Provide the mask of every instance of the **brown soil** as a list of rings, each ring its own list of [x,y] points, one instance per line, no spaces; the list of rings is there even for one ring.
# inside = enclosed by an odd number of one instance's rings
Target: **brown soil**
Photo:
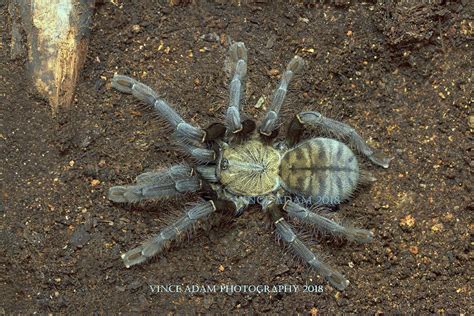
[[[2,296],[0,313],[99,312],[165,311],[170,312],[248,312],[349,313],[383,312],[472,313],[472,239],[473,223],[472,178],[473,120],[472,111],[473,9],[471,1],[426,1],[413,7],[388,2],[314,5],[257,4],[237,6],[208,3],[170,7],[144,1],[116,1],[99,3],[93,21],[89,53],[71,110],[52,120],[49,106],[32,93],[25,75],[23,61],[10,61],[8,53],[9,31],[5,5],[2,1],[1,84],[2,141]],[[184,203],[170,202],[129,208],[109,202],[105,196],[110,186],[133,182],[134,177],[145,170],[159,168],[182,158],[168,147],[169,137],[134,98],[110,89],[110,80],[115,72],[130,75],[156,88],[187,120],[202,126],[222,119],[227,100],[228,79],[223,67],[230,39],[243,41],[249,49],[249,68],[245,103],[249,113],[260,118],[265,109],[253,107],[262,95],[270,95],[279,78],[277,74],[296,53],[307,60],[306,73],[293,82],[286,106],[289,116],[309,107],[352,124],[375,147],[395,157],[389,170],[368,166],[379,180],[348,203],[341,205],[338,212],[355,225],[373,230],[376,237],[372,244],[358,245],[315,237],[312,248],[346,275],[352,284],[342,293],[332,289],[316,274],[283,253],[261,209],[254,207],[227,224],[199,234],[148,263],[126,270],[118,256],[162,228],[164,213],[182,208]],[[324,293],[281,293],[213,293],[187,294],[153,293],[149,286],[169,284],[198,285],[289,285],[323,284]]]

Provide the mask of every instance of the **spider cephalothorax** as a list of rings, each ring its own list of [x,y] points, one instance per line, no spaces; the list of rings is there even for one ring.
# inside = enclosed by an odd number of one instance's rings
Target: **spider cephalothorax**
[[[123,254],[122,259],[127,267],[141,263],[162,251],[170,241],[177,239],[182,233],[188,230],[198,221],[212,215],[215,211],[239,213],[256,200],[262,205],[263,210],[269,213],[278,235],[298,257],[317,271],[340,291],[350,283],[341,274],[330,267],[300,241],[285,218],[298,219],[323,231],[342,236],[352,241],[369,242],[374,234],[368,230],[346,227],[316,212],[318,208],[306,209],[308,203],[314,206],[335,205],[349,199],[358,186],[375,180],[368,172],[360,170],[356,156],[350,148],[338,140],[318,137],[299,142],[305,127],[320,127],[348,141],[354,150],[378,165],[387,168],[390,160],[372,150],[352,127],[325,117],[317,112],[302,112],[295,116],[291,122],[286,137],[283,141],[277,141],[279,113],[286,95],[288,84],[296,73],[300,72],[304,64],[302,58],[295,56],[289,63],[273,96],[271,105],[259,127],[250,119],[240,120],[242,89],[247,70],[247,50],[241,42],[232,44],[229,50],[229,60],[232,70],[232,78],[230,84],[230,95],[225,124],[215,123],[204,129],[190,125],[150,88],[126,76],[115,75],[112,82],[113,87],[123,92],[131,94],[154,107],[158,114],[170,124],[181,147],[193,158],[194,163],[176,165],[164,170],[144,173],[138,176],[134,185],[112,187],[109,191],[111,201],[132,203],[150,199],[161,199],[189,192],[203,192],[204,199],[187,210],[182,217],[139,246]],[[299,203],[298,197],[303,198],[306,203]]]

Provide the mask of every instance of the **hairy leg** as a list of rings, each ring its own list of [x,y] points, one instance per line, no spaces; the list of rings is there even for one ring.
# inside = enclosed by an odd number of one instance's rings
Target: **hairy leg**
[[[369,230],[345,227],[336,222],[309,210],[289,200],[283,207],[283,211],[284,209],[290,217],[297,218],[306,223],[312,225],[321,230],[334,234],[344,236],[347,240],[355,241],[361,243],[366,243],[372,241],[373,237],[373,233]]]
[[[203,148],[191,144],[185,143],[181,143],[180,146],[183,150],[187,153],[199,163],[206,163],[213,162],[215,161],[217,156],[215,151],[211,149]]]
[[[267,209],[270,213],[278,234],[283,241],[288,245],[293,252],[307,264],[314,269],[330,283],[335,288],[342,291],[348,286],[349,282],[344,276],[322,261],[320,257],[313,253],[295,234],[290,226],[285,220],[281,211],[281,205],[277,205],[276,203],[272,203],[267,206]]]
[[[390,162],[393,158],[389,158],[380,153],[376,153],[364,140],[357,132],[355,129],[348,125],[338,121],[325,117],[318,112],[314,111],[302,112],[295,117],[291,123],[288,132],[288,138],[290,147],[299,141],[305,126],[320,127],[329,131],[340,137],[347,139],[356,149],[358,151],[364,155],[375,164],[388,169]]]
[[[229,106],[226,115],[226,122],[229,133],[239,133],[243,128],[240,116],[241,106],[241,100],[244,82],[247,71],[247,49],[243,42],[237,42],[230,45],[229,52],[228,61],[232,70],[231,76],[232,76],[229,89],[230,96],[229,97]]]
[[[108,198],[114,202],[125,203],[133,203],[151,199],[164,198],[178,195],[184,193],[197,191],[201,188],[202,184],[199,177],[191,175],[192,170],[189,166],[183,165],[176,165],[168,169],[156,172],[149,172],[139,175],[136,180],[137,184],[133,185],[110,187],[108,194]]]
[[[204,142],[206,139],[206,132],[199,128],[195,127],[184,121],[184,119],[163,100],[159,97],[157,93],[149,87],[127,76],[121,75],[114,75],[112,82],[112,87],[124,93],[133,94],[136,98],[153,106],[160,116],[166,120],[172,127],[176,136],[181,140],[188,142]]]
[[[211,201],[205,201],[207,202],[202,202],[187,210],[183,217],[179,219],[171,225],[165,228],[157,235],[151,238],[138,247],[131,250],[121,255],[122,260],[127,268],[134,265],[139,264],[152,257],[162,251],[169,242],[177,238],[182,233],[189,229],[199,219],[207,216],[216,210],[214,203]]]
[[[270,136],[277,127],[277,122],[280,110],[284,101],[287,92],[288,86],[294,75],[302,70],[304,63],[303,59],[299,56],[295,56],[288,64],[277,89],[275,91],[273,96],[271,105],[266,114],[259,129],[260,134],[266,136]]]
[[[208,201],[203,201],[196,204],[187,210],[184,215],[172,224],[166,227],[158,234],[146,241],[141,245],[121,255],[121,257],[126,267],[128,268],[134,265],[139,264],[156,255],[163,251],[170,242],[177,239],[182,233],[192,228],[197,221],[205,218],[213,213],[217,210],[225,210],[234,207],[234,203],[224,200],[213,200]]]
[[[197,173],[200,174],[203,179],[209,182],[215,183],[219,182],[216,172],[216,165],[199,165],[201,166],[197,166],[196,169]]]

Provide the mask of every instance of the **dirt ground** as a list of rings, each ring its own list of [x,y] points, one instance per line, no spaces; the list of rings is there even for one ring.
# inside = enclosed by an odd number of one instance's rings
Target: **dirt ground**
[[[473,6],[471,1],[420,1],[415,5],[394,1],[360,3],[356,1],[310,5],[261,3],[237,6],[206,3],[169,7],[156,2],[115,0],[98,3],[94,17],[89,52],[71,111],[51,119],[49,106],[31,91],[22,60],[9,60],[9,23],[4,2],[0,2],[2,36],[0,56],[2,195],[1,314],[23,313],[136,312],[156,311],[176,313],[225,312],[322,314],[335,313],[473,313],[472,298],[473,257],[472,234],[474,228],[472,191],[473,113]],[[156,169],[181,160],[182,156],[169,148],[170,137],[137,100],[111,89],[110,80],[115,72],[130,75],[157,89],[190,122],[204,126],[222,120],[228,97],[229,78],[223,68],[230,41],[243,41],[250,50],[245,105],[251,117],[262,117],[269,99],[259,108],[255,106],[262,96],[270,96],[287,62],[297,53],[307,62],[304,74],[291,83],[284,122],[302,109],[313,109],[353,125],[374,147],[395,158],[388,170],[365,164],[379,180],[372,187],[362,190],[355,198],[339,207],[338,212],[354,225],[372,230],[376,240],[364,246],[315,236],[311,246],[352,282],[343,293],[328,286],[319,276],[283,252],[266,217],[258,207],[252,207],[239,217],[198,234],[148,263],[126,270],[119,256],[162,228],[164,214],[184,207],[183,200],[140,206],[115,205],[105,198],[110,186],[129,183],[144,170]],[[298,292],[194,293],[156,293],[149,285],[225,285],[298,285]],[[322,293],[303,293],[304,285],[322,285]]]

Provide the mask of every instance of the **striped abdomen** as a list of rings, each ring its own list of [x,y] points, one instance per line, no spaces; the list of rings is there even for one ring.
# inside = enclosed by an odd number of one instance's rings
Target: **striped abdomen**
[[[356,188],[359,177],[359,170],[357,160],[353,152],[344,144],[336,140],[325,138],[313,138],[301,143],[296,147],[286,152],[282,159],[280,167],[280,175],[283,187],[289,192],[312,198],[312,203],[329,204],[337,204],[349,198]]]

